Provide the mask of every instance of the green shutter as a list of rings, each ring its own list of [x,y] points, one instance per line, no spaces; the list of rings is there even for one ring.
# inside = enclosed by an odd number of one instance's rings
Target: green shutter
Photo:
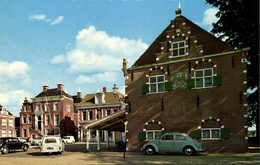
[[[165,91],[171,91],[172,90],[172,86],[171,82],[165,82]]]
[[[187,88],[194,88],[195,87],[195,83],[194,79],[187,79]]]
[[[213,84],[214,86],[218,86],[222,84],[222,77],[220,76],[214,76],[213,79]]]
[[[229,131],[226,129],[221,129],[221,138],[226,139],[230,138],[229,137]]]
[[[149,84],[146,84],[142,85],[142,93],[144,94],[149,93]]]
[[[194,138],[199,139],[201,139],[201,129],[197,129],[199,130],[194,130]]]
[[[146,140],[146,132],[139,132],[139,140],[141,141]]]

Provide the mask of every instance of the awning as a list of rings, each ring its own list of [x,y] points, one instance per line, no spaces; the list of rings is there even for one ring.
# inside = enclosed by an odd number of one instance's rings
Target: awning
[[[110,115],[103,118],[85,126],[83,127],[86,129],[102,130],[115,131],[124,132],[125,126],[124,127],[125,117],[125,110],[121,110],[121,111],[111,114]]]

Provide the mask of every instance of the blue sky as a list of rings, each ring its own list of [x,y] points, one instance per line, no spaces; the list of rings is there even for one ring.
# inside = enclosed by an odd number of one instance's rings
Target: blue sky
[[[8,109],[14,115],[18,116],[25,96],[30,100],[41,92],[43,84],[46,80],[50,88],[56,88],[59,81],[61,80],[65,89],[71,95],[76,95],[79,87],[83,95],[93,93],[99,90],[106,86],[108,91],[112,91],[113,84],[117,84],[121,92],[124,93],[124,78],[121,70],[123,57],[128,60],[128,67],[130,67],[175,17],[175,10],[177,10],[179,1],[175,0],[61,0],[0,0],[0,7],[0,104]],[[189,19],[208,31],[211,29],[211,24],[217,20],[214,15],[218,11],[203,0],[181,0],[182,15]]]

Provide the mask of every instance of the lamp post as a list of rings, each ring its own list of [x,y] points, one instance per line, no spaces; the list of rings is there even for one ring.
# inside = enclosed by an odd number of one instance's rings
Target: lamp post
[[[125,141],[124,146],[125,144],[124,149],[124,153],[123,158],[125,158],[126,150],[126,145],[127,141],[126,136],[126,130],[128,122],[129,121],[125,121],[124,123],[125,127],[124,138]]]

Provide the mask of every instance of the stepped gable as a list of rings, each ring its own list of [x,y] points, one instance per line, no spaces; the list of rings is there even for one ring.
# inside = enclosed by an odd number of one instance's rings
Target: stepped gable
[[[72,98],[72,96],[71,96],[62,90],[59,90],[56,88],[52,89],[47,89],[46,93],[45,91],[44,91],[37,95],[36,98],[38,97],[53,96],[58,96],[63,95],[69,98]]]
[[[140,57],[133,65],[132,67],[136,67],[151,64],[155,64],[159,62],[174,61],[174,60],[191,58],[192,57],[196,57],[214,54],[226,52],[235,50],[231,46],[217,38],[194,23],[185,17],[183,16],[177,16],[165,29],[155,40],[150,46]],[[181,40],[186,40],[188,47],[188,53],[190,54],[184,56],[171,58],[169,57],[171,52],[169,51],[170,47],[170,42],[180,41]]]

